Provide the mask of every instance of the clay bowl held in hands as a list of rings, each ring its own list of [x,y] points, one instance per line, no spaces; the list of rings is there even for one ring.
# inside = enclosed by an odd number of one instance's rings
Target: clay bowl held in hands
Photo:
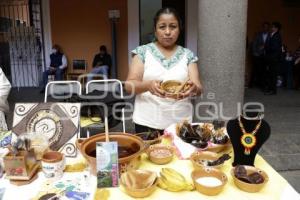
[[[226,174],[219,170],[214,168],[202,168],[204,169],[194,170],[191,175],[195,186],[197,191],[201,193],[206,195],[213,196],[218,194],[222,191],[228,180]]]
[[[185,91],[188,89],[188,85],[179,81],[175,80],[169,80],[161,83],[161,89],[166,92],[166,95],[171,98],[177,98],[180,92],[184,92]]]
[[[147,151],[148,157],[150,161],[156,164],[163,165],[161,164],[166,164],[172,161],[174,153],[174,149],[170,146],[161,144],[157,144],[155,145],[151,145]]]
[[[263,180],[263,182],[257,184],[253,183],[249,183],[239,179],[235,174],[234,172],[235,168],[232,168],[231,173],[232,176],[235,184],[238,188],[244,191],[251,193],[259,192],[264,186],[268,181],[269,179],[268,175],[264,172],[264,171],[252,166],[248,166],[244,165],[245,168],[247,172],[247,176],[248,176],[254,173],[257,173],[262,176]]]

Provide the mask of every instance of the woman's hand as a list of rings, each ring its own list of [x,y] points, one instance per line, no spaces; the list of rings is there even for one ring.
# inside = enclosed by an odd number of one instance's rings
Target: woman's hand
[[[148,86],[148,90],[151,94],[164,98],[165,96],[165,92],[163,90],[162,91],[160,87],[161,81],[157,80],[153,80],[151,81],[150,81]]]
[[[201,84],[198,86],[191,81],[189,81],[185,84],[187,84],[189,89],[183,92],[180,92],[178,95],[177,99],[183,99],[189,97],[197,96],[201,94],[202,92],[202,88]]]

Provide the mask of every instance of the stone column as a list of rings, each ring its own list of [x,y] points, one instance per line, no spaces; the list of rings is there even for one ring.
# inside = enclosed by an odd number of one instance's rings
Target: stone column
[[[236,116],[238,112],[238,105],[243,103],[244,91],[244,82],[246,39],[247,17],[247,0],[199,0],[198,11],[198,50],[200,75],[204,86],[204,93],[201,98],[196,98],[195,103],[196,113],[194,121],[204,121],[203,116],[210,118],[217,114],[218,118],[227,120],[232,117]]]

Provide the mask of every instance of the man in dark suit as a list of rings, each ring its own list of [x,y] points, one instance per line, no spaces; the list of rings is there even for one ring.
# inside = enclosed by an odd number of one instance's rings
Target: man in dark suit
[[[271,27],[271,31],[269,35],[268,36],[265,47],[266,58],[267,64],[267,69],[265,79],[266,77],[266,85],[265,90],[266,88],[265,94],[268,95],[273,95],[277,93],[277,88],[276,84],[277,82],[277,78],[280,62],[280,60],[282,52],[282,41],[281,36],[279,32],[281,28],[281,24],[278,22],[273,22]]]
[[[253,41],[252,46],[253,65],[252,70],[250,84],[249,86],[251,87],[256,85],[262,87],[263,85],[263,76],[265,73],[265,67],[266,69],[265,60],[265,44],[269,33],[270,23],[268,22],[264,22],[262,26],[262,31],[258,33]]]

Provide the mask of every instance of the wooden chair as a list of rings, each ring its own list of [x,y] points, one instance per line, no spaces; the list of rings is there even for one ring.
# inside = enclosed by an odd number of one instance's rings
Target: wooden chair
[[[76,59],[72,61],[72,66],[71,71],[70,69],[67,75],[67,80],[77,80],[81,82],[79,79],[79,76],[87,73],[87,64],[86,60],[82,60]]]

